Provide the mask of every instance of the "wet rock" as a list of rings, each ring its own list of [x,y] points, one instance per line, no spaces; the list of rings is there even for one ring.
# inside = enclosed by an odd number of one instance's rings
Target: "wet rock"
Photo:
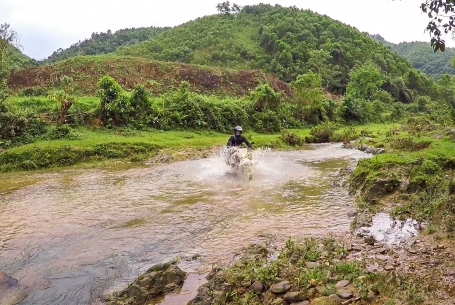
[[[384,248],[377,248],[379,249],[375,249],[375,252],[380,254],[384,254],[388,252],[388,249]]]
[[[411,248],[409,248],[408,251],[410,254],[418,254],[419,253],[417,249]]]
[[[313,269],[319,266],[320,264],[317,262],[306,262],[305,264],[307,268]]]
[[[3,272],[0,271],[0,294],[5,291],[11,288],[19,286],[18,285],[18,280],[13,278],[9,276]]]
[[[18,280],[11,277],[4,273],[0,271],[0,304],[17,304],[24,299],[28,295],[24,287],[19,287]]]
[[[290,290],[291,288],[290,282],[288,281],[284,281],[274,284],[270,287],[270,291],[276,294],[284,293],[285,292]]]
[[[284,300],[288,302],[297,302],[302,301],[306,299],[306,293],[305,293],[301,291],[290,291],[292,292],[287,292],[283,297]]]
[[[249,288],[249,290],[260,293],[261,292],[265,289],[264,288],[263,284],[259,281],[255,281]]]
[[[389,259],[390,257],[387,255],[378,255],[375,257],[379,260],[380,260],[384,261]]]
[[[352,297],[353,297],[354,294],[350,291],[340,291],[339,294],[338,294],[340,298],[344,299],[348,299]]]
[[[370,153],[376,155],[376,154],[380,154],[385,152],[385,149],[382,148],[368,147],[363,151],[366,153]]]
[[[147,303],[170,292],[175,292],[182,287],[184,281],[187,275],[187,273],[183,271],[173,263],[167,263],[165,264],[159,264],[152,267],[139,277],[126,288],[119,292],[113,294],[111,304],[114,305],[141,304]]]
[[[391,271],[395,269],[393,265],[386,265],[384,268],[384,270],[389,271]]]
[[[337,289],[345,287],[349,285],[350,283],[350,281],[348,280],[342,280],[340,281],[335,284],[335,288],[337,288]]]
[[[340,305],[341,303],[336,301],[333,299],[329,297],[324,297],[317,298],[313,300],[312,299],[311,305]]]
[[[353,217],[357,215],[357,212],[355,211],[351,212],[348,212],[347,215],[349,217]]]

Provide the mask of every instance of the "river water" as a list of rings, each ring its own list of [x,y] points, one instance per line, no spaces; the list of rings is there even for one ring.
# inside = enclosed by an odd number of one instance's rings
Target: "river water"
[[[206,272],[215,263],[228,263],[246,246],[257,243],[279,246],[289,237],[296,237],[347,234],[352,219],[347,215],[354,210],[353,201],[345,189],[331,186],[340,168],[357,163],[357,159],[370,156],[359,151],[345,149],[339,144],[314,145],[310,150],[283,152],[260,150],[254,151],[255,171],[252,181],[247,181],[229,174],[223,159],[215,154],[211,158],[160,165],[83,169],[67,169],[33,172],[0,174],[0,270],[19,281],[20,304],[98,304],[101,295],[123,288],[152,265],[178,258],[182,269],[188,272]]]

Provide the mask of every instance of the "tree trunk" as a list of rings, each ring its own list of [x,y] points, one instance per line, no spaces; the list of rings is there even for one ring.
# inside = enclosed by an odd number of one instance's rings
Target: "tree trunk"
[[[61,126],[64,123],[65,119],[67,113],[69,108],[71,107],[73,102],[70,100],[64,100],[61,104],[61,106],[59,116],[57,122],[57,126]]]

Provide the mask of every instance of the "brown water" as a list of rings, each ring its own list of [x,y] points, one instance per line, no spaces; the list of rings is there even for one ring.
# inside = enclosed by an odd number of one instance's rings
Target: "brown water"
[[[254,159],[256,163],[253,181],[244,181],[226,173],[228,169],[221,158],[216,156],[202,160],[177,162],[168,165],[104,169],[69,169],[53,171],[6,174],[0,175],[0,270],[17,279],[27,295],[20,304],[95,304],[102,294],[123,288],[152,265],[178,258],[182,269],[189,272],[207,272],[215,262],[230,262],[241,249],[255,242],[266,243],[278,246],[289,236],[301,237],[310,235],[343,234],[349,231],[350,218],[346,214],[353,210],[352,199],[344,189],[332,187],[332,182],[339,169],[367,155],[356,150],[347,150],[336,144],[314,146],[314,150],[286,152],[255,151]]]

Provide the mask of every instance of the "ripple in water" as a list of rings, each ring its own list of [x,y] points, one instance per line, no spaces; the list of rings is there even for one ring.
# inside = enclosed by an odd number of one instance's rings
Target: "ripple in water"
[[[229,262],[243,248],[254,242],[281,244],[288,236],[301,237],[316,234],[344,234],[349,231],[350,218],[346,215],[353,210],[352,201],[345,189],[332,187],[332,182],[339,169],[368,155],[358,151],[344,149],[338,144],[315,146],[315,150],[284,152],[254,150],[255,170],[253,180],[247,181],[228,174],[229,170],[220,156],[193,161],[183,161],[161,166],[121,169],[62,170],[45,173],[27,173],[29,183],[23,186],[16,184],[10,187],[2,179],[2,203],[0,207],[0,222],[2,226],[0,261],[0,270],[19,280],[19,284],[28,289],[26,298],[22,304],[93,304],[100,295],[122,288],[151,266],[178,257],[184,270],[189,272],[206,271],[216,262]],[[12,181],[18,181],[19,174],[4,175]]]

